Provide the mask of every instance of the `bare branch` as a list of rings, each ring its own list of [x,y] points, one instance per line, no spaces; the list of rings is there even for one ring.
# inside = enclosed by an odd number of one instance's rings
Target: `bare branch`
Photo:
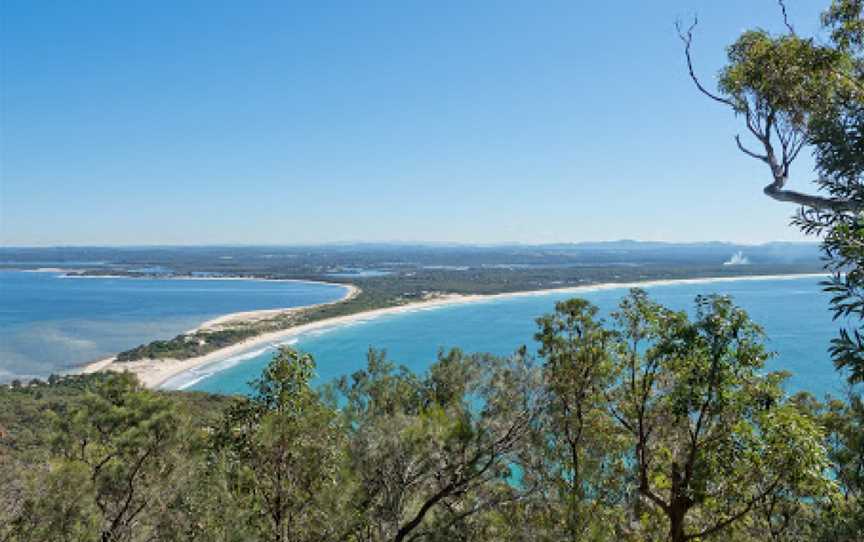
[[[776,111],[772,110],[768,111],[761,126],[755,123],[749,109],[745,112],[747,116],[747,125],[751,132],[762,144],[766,154],[759,154],[748,149],[742,144],[740,137],[736,136],[736,145],[745,154],[766,163],[772,172],[773,182],[763,188],[763,192],[768,196],[778,201],[794,203],[809,208],[840,213],[861,211],[861,205],[849,200],[836,199],[784,189],[789,177],[791,165],[807,142],[799,131],[792,128],[784,132],[777,121]],[[781,155],[779,161],[772,141],[772,134],[779,142]]]
[[[840,213],[849,212],[856,212],[861,210],[861,205],[851,201],[845,200],[834,199],[783,189],[775,183],[771,183],[762,190],[766,195],[778,201],[789,202],[815,209]]]
[[[740,151],[746,154],[751,157],[767,163],[769,162],[767,155],[761,155],[752,151],[748,149],[742,144],[741,140],[740,135],[736,135],[735,138],[736,143]]]
[[[802,139],[795,142],[790,157],[790,163],[795,160],[800,152],[804,146],[806,142]]]
[[[693,22],[686,31],[683,31],[680,21],[676,22],[676,28],[685,47],[685,55],[688,67],[689,75],[696,86],[698,90],[713,100],[735,109],[734,103],[730,100],[717,95],[707,90],[702,84],[695,73],[692,61],[691,50],[693,31],[698,23],[698,18],[694,16]]]
[[[774,180],[762,190],[766,195],[778,201],[789,202],[820,211],[829,211],[837,213],[848,213],[864,211],[864,205],[847,199],[831,198],[784,189],[789,178],[791,166],[807,142],[806,133],[792,125],[786,126],[776,110],[757,95],[739,97],[740,102],[711,92],[701,83],[694,70],[691,50],[694,30],[698,24],[698,18],[694,17],[692,24],[685,30],[679,20],[675,25],[683,45],[689,76],[699,91],[714,101],[730,107],[734,112],[745,115],[745,123],[748,130],[764,149],[764,155],[745,147],[739,135],[735,137],[736,145],[741,152],[768,165]],[[795,30],[789,20],[787,8],[784,0],[777,0],[783,16],[783,21],[790,34],[795,35]],[[861,83],[844,72],[842,75],[851,80],[861,89]],[[774,146],[775,142],[779,144],[779,157]]]
[[[744,110],[744,114],[745,112],[746,125],[751,134],[764,145],[768,136],[763,132],[761,127],[759,123],[760,119],[754,119],[749,106]]]
[[[777,0],[781,10],[783,17],[784,24],[787,28],[792,36],[796,35],[794,28],[789,21],[788,16],[787,9],[784,0]]]

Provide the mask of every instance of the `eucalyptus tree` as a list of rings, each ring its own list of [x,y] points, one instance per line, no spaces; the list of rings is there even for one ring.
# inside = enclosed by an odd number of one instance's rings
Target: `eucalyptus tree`
[[[483,513],[518,499],[527,489],[513,482],[514,467],[539,412],[539,375],[527,356],[519,355],[503,358],[486,355],[465,355],[456,349],[440,356],[423,377],[388,361],[383,352],[369,351],[367,368],[341,380],[336,385],[350,434],[350,464],[357,482],[352,500],[356,522],[351,539],[369,541],[494,539],[502,535]]]
[[[156,393],[143,389],[133,375],[113,374],[94,384],[68,411],[48,413],[52,434],[48,473],[34,478],[34,484],[18,518],[11,539],[17,540],[99,540],[106,542],[145,540],[154,536],[159,513],[180,489],[172,483],[178,459],[177,454],[181,419],[170,401]]]
[[[244,513],[249,536],[259,540],[281,541],[326,540],[342,540],[339,508],[346,490],[344,472],[344,431],[336,412],[324,404],[310,383],[313,376],[314,362],[312,356],[283,347],[262,373],[261,377],[252,383],[253,393],[251,397],[239,399],[226,414],[221,427],[212,436],[214,452],[213,467],[225,477],[229,506]],[[217,522],[214,526],[225,531]]]
[[[736,136],[734,141],[744,154],[765,164],[770,175],[762,191],[771,198],[801,206],[793,221],[805,233],[821,236],[827,269],[834,275],[824,286],[833,294],[832,307],[837,317],[854,317],[851,329],[844,327],[830,347],[837,368],[848,370],[851,383],[864,381],[864,223],[861,218],[864,207],[864,63],[864,3],[860,0],[833,0],[822,16],[822,23],[829,36],[827,41],[799,36],[790,22],[785,4],[779,1],[786,31],[778,36],[763,30],[746,30],[728,49],[728,62],[720,71],[717,91],[707,88],[696,75],[692,53],[694,24],[685,30],[679,26],[690,76],[698,89],[713,101],[729,108],[736,117],[742,118],[749,140]],[[789,189],[793,163],[808,144],[813,149],[817,166],[814,192],[803,192]]]
[[[626,500],[628,485],[622,482],[625,472],[622,435],[606,411],[606,395],[614,381],[613,348],[616,343],[615,332],[605,328],[597,318],[598,309],[586,300],[576,298],[556,303],[554,312],[537,319],[538,329],[535,338],[540,344],[539,353],[543,360],[544,385],[546,390],[541,429],[536,440],[536,448],[540,450],[536,461],[527,462],[525,477],[534,478],[543,491],[537,491],[546,506],[534,511],[535,516],[540,512],[547,518],[543,527],[556,539],[567,539],[575,541],[606,539],[621,516],[619,507]]]
[[[609,393],[609,412],[629,436],[632,476],[644,504],[636,511],[648,535],[661,517],[670,541],[700,540],[721,533],[727,536],[774,497],[792,498],[795,502],[818,499],[831,491],[831,484],[823,474],[828,465],[821,431],[816,421],[785,400],[781,385],[784,375],[763,372],[766,357],[761,330],[726,297],[698,297],[693,321],[685,313],[671,311],[650,300],[643,290],[633,290],[614,315],[619,335],[616,358],[618,380]]]
[[[681,33],[690,74],[699,90],[713,100],[730,108],[743,121],[756,147],[749,146],[736,136],[737,145],[747,155],[767,164],[771,180],[764,192],[773,198],[801,205],[792,222],[806,233],[820,236],[827,269],[833,274],[823,285],[832,295],[831,304],[835,317],[847,321],[829,347],[836,368],[847,372],[850,384],[864,383],[864,217],[864,49],[864,3],[860,0],[832,0],[820,20],[828,38],[823,40],[799,36],[788,19],[785,3],[779,1],[786,31],[776,36],[760,30],[744,32],[728,51],[728,62],[721,72],[717,92],[707,89],[695,74],[691,51],[694,25]],[[864,508],[858,478],[849,474],[859,471],[862,460],[860,398],[853,386],[847,403],[831,399],[822,419],[827,428],[831,463],[843,496],[824,511],[821,524],[824,540],[854,540],[864,525]],[[795,159],[808,144],[814,155],[816,167],[815,192],[807,194],[786,189]]]
[[[812,540],[839,542],[851,542],[859,540],[864,529],[864,403],[858,395],[851,395],[847,401],[830,398],[821,403],[807,393],[800,393],[794,398],[800,408],[818,419],[825,431],[831,477],[837,484],[838,490],[834,498],[820,504],[813,512],[818,514],[813,532]]]

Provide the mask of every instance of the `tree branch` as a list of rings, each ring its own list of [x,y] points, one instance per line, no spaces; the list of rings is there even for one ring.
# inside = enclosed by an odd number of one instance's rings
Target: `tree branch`
[[[780,482],[779,476],[764,490],[748,501],[746,505],[736,513],[710,527],[709,527],[698,533],[686,535],[685,539],[690,540],[697,539],[701,540],[714,534],[724,529],[751,511],[758,502],[774,491]]]
[[[787,28],[792,36],[796,35],[794,28],[789,21],[788,16],[787,9],[784,0],[778,0],[778,3],[781,9],[784,24]]]
[[[825,211],[831,211],[839,213],[852,212],[856,212],[862,209],[861,205],[849,200],[832,199],[825,197],[803,193],[791,190],[786,190],[774,183],[772,183],[764,187],[763,192],[768,196],[778,201],[794,203],[803,206]]]
[[[698,90],[713,100],[735,109],[734,103],[730,100],[717,95],[707,90],[702,84],[696,75],[693,66],[691,54],[691,50],[693,31],[698,23],[698,18],[694,16],[693,22],[687,30],[683,32],[680,22],[676,22],[676,28],[679,34],[679,37],[685,45],[685,55],[687,63],[689,75]]]
[[[754,103],[737,104],[730,99],[713,93],[706,88],[695,74],[691,52],[693,32],[698,23],[698,18],[694,17],[693,23],[684,31],[679,21],[675,23],[676,28],[683,43],[689,76],[699,91],[714,101],[730,107],[737,113],[742,113],[745,117],[747,128],[766,151],[763,155],[746,148],[737,134],[734,141],[740,151],[750,157],[766,163],[771,171],[773,181],[762,190],[768,196],[778,201],[793,203],[817,210],[840,213],[859,212],[864,210],[864,205],[845,199],[838,199],[803,193],[784,189],[789,177],[791,165],[806,143],[806,137],[797,129],[793,127],[783,128],[778,124],[777,111],[758,101],[758,97],[753,97]],[[791,34],[795,36],[795,30],[789,21],[788,14],[784,0],[778,0],[785,25]],[[780,150],[780,158],[776,153],[772,140],[775,136],[779,140]]]
[[[736,135],[735,140],[739,150],[744,153],[753,158],[764,162],[769,164],[769,160],[767,155],[761,155],[752,151],[748,149],[742,144],[741,140],[740,135]]]

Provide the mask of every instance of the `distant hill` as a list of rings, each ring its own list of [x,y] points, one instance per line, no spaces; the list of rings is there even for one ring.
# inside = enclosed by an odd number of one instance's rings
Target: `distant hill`
[[[431,266],[467,268],[512,267],[571,267],[642,266],[711,267],[726,264],[762,266],[784,264],[805,265],[814,269],[820,263],[818,244],[778,242],[756,245],[743,245],[721,242],[689,243],[672,243],[619,240],[618,241],[529,245],[514,244],[486,245],[420,243],[357,243],[293,246],[166,246],[140,247],[0,247],[0,268],[25,268],[56,267],[65,269],[138,272],[142,269],[157,269],[180,273],[201,272],[226,273],[267,273],[315,275],[346,268],[377,269],[394,269],[427,268]]]

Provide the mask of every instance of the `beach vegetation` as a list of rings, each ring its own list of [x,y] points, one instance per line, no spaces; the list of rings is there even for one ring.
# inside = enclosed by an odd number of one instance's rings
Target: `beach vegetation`
[[[252,321],[239,320],[178,335],[171,339],[154,341],[118,353],[115,360],[121,363],[146,360],[189,359],[205,355],[267,333],[285,331],[303,324],[379,309],[397,307],[450,295],[486,295],[587,286],[594,284],[644,281],[782,274],[812,273],[821,269],[814,249],[811,263],[784,263],[733,265],[722,265],[727,255],[725,249],[715,257],[715,264],[695,264],[677,261],[679,257],[662,256],[676,260],[675,264],[657,264],[653,253],[637,265],[610,266],[601,264],[556,267],[542,264],[525,268],[484,267],[461,270],[411,268],[407,271],[386,276],[363,277],[351,280],[360,290],[358,295],[340,302],[286,311],[269,317]],[[539,257],[539,261],[559,261],[561,257],[551,250],[552,254]],[[311,278],[307,276],[279,276],[279,278]],[[277,278],[269,274],[261,277]]]

